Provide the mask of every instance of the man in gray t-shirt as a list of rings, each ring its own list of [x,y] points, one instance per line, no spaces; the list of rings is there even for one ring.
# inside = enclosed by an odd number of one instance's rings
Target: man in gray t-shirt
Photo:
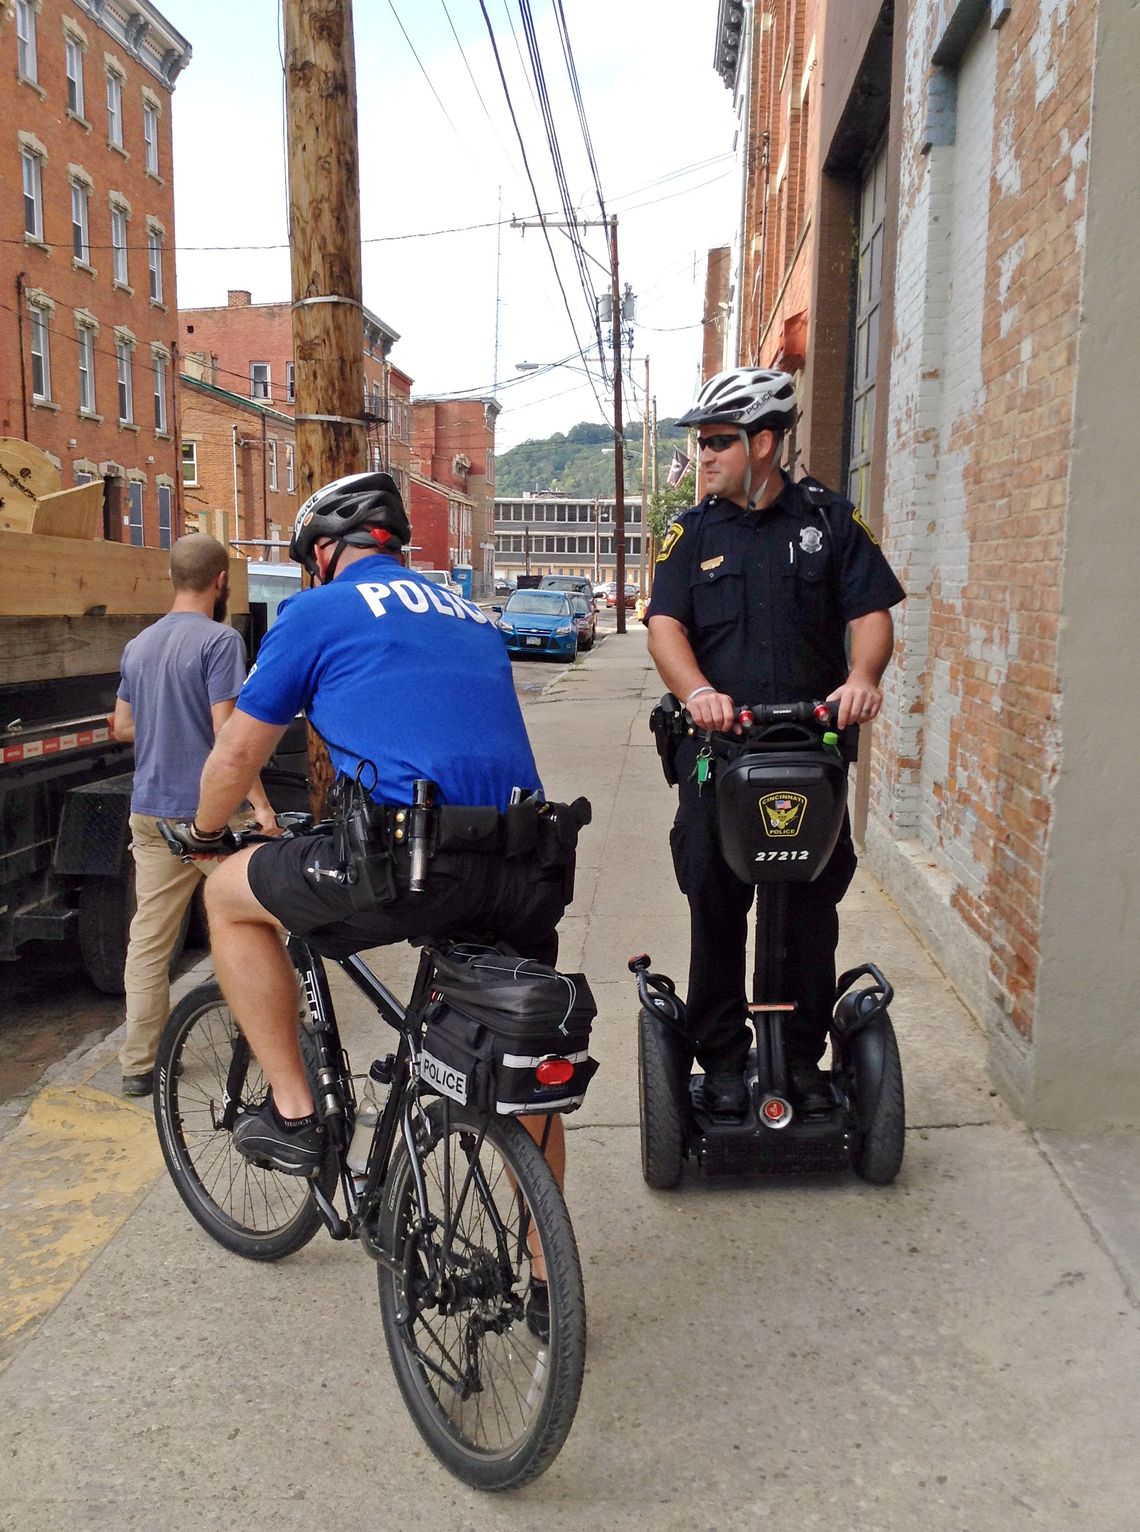
[[[208,536],[192,534],[177,540],[170,557],[175,599],[170,612],[130,642],[123,653],[114,719],[114,738],[135,744],[135,766],[130,819],[137,899],[125,966],[126,1036],[120,1052],[124,1095],[145,1095],[152,1089],[155,1048],[169,1008],[168,972],[171,954],[197,882],[219,865],[215,862],[182,863],[172,856],[156,825],[157,818],[191,818],[198,802],[200,773],[216,734],[232,711],[247,669],[241,635],[225,624],[229,556],[221,543]],[[248,794],[256,818],[262,827],[273,827],[273,811],[258,780]]]

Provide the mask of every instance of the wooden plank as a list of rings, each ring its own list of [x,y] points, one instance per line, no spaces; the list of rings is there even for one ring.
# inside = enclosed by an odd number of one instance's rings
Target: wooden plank
[[[90,540],[102,537],[103,523],[104,484],[100,479],[87,484],[62,490],[52,495],[41,496],[36,505],[31,530],[36,534]]]
[[[151,615],[169,610],[172,599],[168,552],[96,540],[87,542],[74,539],[0,531],[0,616],[35,617],[98,615]],[[248,612],[248,584],[244,560],[231,559],[231,612]]]
[[[20,685],[93,675],[115,674],[119,669],[122,652],[128,641],[161,616],[161,611],[146,615],[87,617],[0,617],[0,650],[4,655],[3,680],[5,684]]]

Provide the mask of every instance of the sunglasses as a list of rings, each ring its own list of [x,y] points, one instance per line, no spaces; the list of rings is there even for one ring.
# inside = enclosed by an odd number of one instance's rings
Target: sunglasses
[[[715,453],[722,453],[739,442],[740,438],[736,432],[729,434],[715,434],[702,438],[698,438],[698,446],[700,450],[710,449]]]

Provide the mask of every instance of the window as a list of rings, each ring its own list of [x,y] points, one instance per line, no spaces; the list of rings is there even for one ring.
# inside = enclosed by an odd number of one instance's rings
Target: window
[[[25,148],[22,153],[24,212],[24,227],[25,235],[37,241],[43,241],[43,231],[42,160],[33,150]]]
[[[36,14],[33,0],[16,0],[16,17],[18,60],[18,73],[24,79],[34,83],[38,82],[36,39]]]
[[[198,487],[197,441],[183,441],[181,451],[181,468],[183,485],[189,487]]]
[[[149,289],[151,302],[158,304],[163,301],[162,261],[162,234],[152,227],[148,232]]]
[[[145,169],[157,177],[159,169],[158,154],[158,108],[149,102],[144,102],[143,111],[143,131],[145,150]]]
[[[156,433],[165,433],[167,429],[167,359],[161,352],[154,352],[153,359],[154,425]]]
[[[143,484],[138,481],[131,481],[128,485],[129,507],[129,541],[132,546],[142,546],[144,541],[143,512]]]
[[[124,287],[129,285],[128,274],[128,232],[129,216],[125,209],[113,204],[111,212],[111,227],[113,258],[113,276],[114,282]]]
[[[294,446],[286,443],[285,452],[286,478],[286,488],[289,493],[295,493],[294,452]]]
[[[876,400],[880,306],[882,297],[882,262],[885,234],[886,180],[886,146],[881,146],[866,172],[861,192],[854,348],[852,361],[850,435],[847,494],[866,515],[871,473]]]
[[[96,413],[94,350],[94,330],[88,325],[79,325],[77,333],[78,369],[79,373],[79,410],[86,413]]]
[[[84,63],[82,46],[76,38],[68,37],[65,42],[68,109],[77,117],[84,118]]]
[[[289,403],[295,401],[295,363],[291,360],[285,363],[286,373],[286,399]]]
[[[123,145],[122,100],[122,81],[119,74],[108,70],[107,81],[108,142],[113,146],[121,149]]]
[[[116,343],[118,386],[119,420],[124,423],[133,423],[133,412],[132,347],[129,341],[119,339]]]
[[[270,438],[267,442],[267,465],[268,487],[270,491],[276,492],[278,488],[277,463],[277,442]]]
[[[89,193],[88,186],[74,180],[71,184],[71,206],[73,255],[76,260],[89,265],[91,254],[89,235]]]
[[[158,510],[158,525],[159,547],[163,549],[170,549],[172,545],[172,487],[167,484],[159,484],[156,489]]]
[[[37,304],[29,304],[32,366],[32,390],[34,399],[46,401],[51,400],[51,384],[49,330],[49,311]]]
[[[270,396],[270,365],[266,362],[255,361],[250,363],[250,398],[268,400]]]

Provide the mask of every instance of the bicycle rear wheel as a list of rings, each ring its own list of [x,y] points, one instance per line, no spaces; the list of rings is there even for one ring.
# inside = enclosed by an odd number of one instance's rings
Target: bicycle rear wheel
[[[519,1123],[510,1118],[488,1117],[438,1100],[429,1106],[417,1146],[434,1227],[422,1229],[412,1164],[403,1140],[394,1155],[379,1226],[380,1246],[401,1264],[399,1274],[379,1266],[379,1297],[385,1335],[398,1384],[421,1435],[446,1468],[473,1487],[489,1490],[515,1488],[540,1474],[559,1452],[573,1421],[582,1382],[586,1340],[585,1307],[580,1262],[566,1205],[541,1151]],[[526,1315],[535,1263],[541,1257],[546,1272],[549,1319],[544,1340],[540,1321]]]
[[[303,1247],[322,1225],[307,1179],[260,1168],[245,1159],[233,1146],[230,1131],[220,1125],[228,1088],[234,1087],[240,1110],[262,1102],[268,1083],[244,1041],[216,982],[201,984],[184,997],[168,1019],[159,1042],[155,1070],[154,1110],[160,1145],[173,1182],[192,1215],[211,1236],[229,1250],[253,1260],[276,1260]],[[336,1184],[336,1167],[331,1155],[318,1181],[328,1195]],[[302,1026],[302,1051],[311,1070],[312,1058],[308,1030]],[[238,1078],[230,1080],[236,1051],[238,1055]]]

